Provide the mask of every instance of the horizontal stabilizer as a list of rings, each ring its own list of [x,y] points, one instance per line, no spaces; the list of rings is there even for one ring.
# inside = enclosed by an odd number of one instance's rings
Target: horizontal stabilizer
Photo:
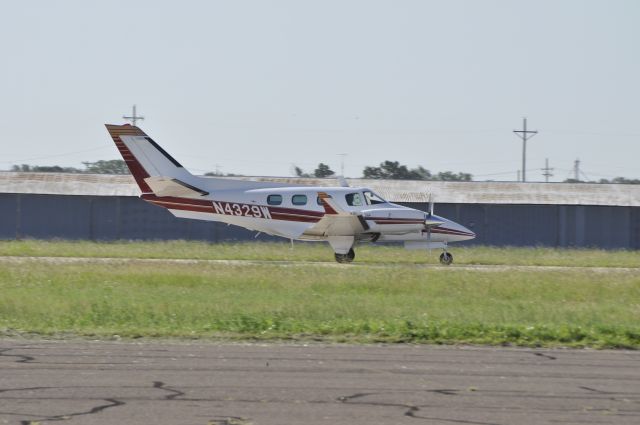
[[[195,198],[208,195],[208,192],[175,178],[167,177],[149,177],[144,180],[156,196],[161,197],[178,197]]]

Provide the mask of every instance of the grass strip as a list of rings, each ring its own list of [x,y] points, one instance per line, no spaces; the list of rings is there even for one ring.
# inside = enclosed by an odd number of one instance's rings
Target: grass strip
[[[78,257],[209,259],[234,259],[268,261],[333,261],[333,252],[326,243],[297,243],[292,250],[288,243],[253,242],[213,244],[189,241],[127,242],[50,241],[22,240],[20,241],[0,241],[0,256],[45,256]],[[633,267],[640,268],[640,251],[585,249],[574,249],[494,247],[463,247],[452,245],[450,249],[455,258],[455,264],[480,265],[523,265],[546,266],[616,267]],[[438,263],[439,249],[432,252],[418,251],[408,251],[399,246],[385,246],[364,245],[356,247],[356,263],[433,264]]]
[[[585,270],[498,271],[487,273],[443,268],[425,269],[397,266],[382,268],[366,267],[338,267],[254,265],[136,263],[110,264],[63,264],[54,266],[36,261],[26,266],[18,264],[0,264],[0,332],[5,334],[24,333],[51,335],[150,337],[268,339],[313,339],[349,342],[394,342],[499,344],[612,348],[640,348],[640,274],[633,272],[595,273]]]

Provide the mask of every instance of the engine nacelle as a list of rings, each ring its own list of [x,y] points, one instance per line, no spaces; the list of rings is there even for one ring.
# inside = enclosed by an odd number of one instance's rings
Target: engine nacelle
[[[387,233],[396,233],[400,234],[420,231],[424,229],[426,216],[424,212],[418,210],[399,208],[376,208],[362,211],[363,218],[367,221],[371,231]]]

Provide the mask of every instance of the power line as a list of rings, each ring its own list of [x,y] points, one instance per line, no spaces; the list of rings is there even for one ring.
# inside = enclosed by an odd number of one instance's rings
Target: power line
[[[100,150],[111,149],[111,146],[102,146],[83,150],[79,150],[70,152],[60,153],[43,156],[34,157],[21,159],[10,160],[0,161],[0,163],[10,163],[14,164],[27,161],[31,161],[47,159],[60,157],[64,157],[83,153],[92,152]]]

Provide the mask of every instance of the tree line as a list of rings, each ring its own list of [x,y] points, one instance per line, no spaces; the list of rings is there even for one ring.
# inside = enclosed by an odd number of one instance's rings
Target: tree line
[[[57,173],[74,173],[97,174],[116,174],[121,175],[130,173],[128,168],[123,160],[102,160],[94,162],[82,162],[85,168],[83,169],[72,167],[62,167],[57,165],[51,166],[41,166],[24,164],[12,166],[11,171],[18,172],[39,172],[44,173],[48,172]]]
[[[595,181],[578,180],[573,178],[569,178],[563,181],[565,183],[584,183],[607,184],[640,184],[640,179],[628,179],[624,177],[617,177],[610,179],[602,179]]]
[[[447,171],[435,173],[421,166],[410,168],[395,161],[385,161],[376,166],[366,166],[363,170],[363,178],[370,179],[409,180],[442,181],[472,181],[472,174],[468,173]],[[84,168],[64,167],[56,165],[50,166],[43,166],[23,164],[12,166],[11,171],[18,172],[36,172],[100,174],[114,174],[118,175],[131,174],[124,160],[100,160],[95,162],[83,162]],[[336,173],[326,164],[321,163],[311,172],[306,172],[301,168],[294,165],[293,172],[298,177],[326,178],[335,177]],[[612,179],[601,179],[597,181],[587,181],[571,179],[566,179],[564,183],[589,183],[612,184],[640,184],[640,179],[630,179],[623,177],[616,177]],[[205,176],[242,176],[240,174],[208,172]]]
[[[410,169],[405,165],[401,165],[398,161],[385,161],[376,166],[366,166],[363,170],[363,178],[372,179],[407,180],[468,181],[472,181],[472,175],[469,173],[445,171],[437,173],[433,173],[421,166]],[[326,164],[320,163],[316,169],[311,173],[304,172],[300,167],[294,166],[294,171],[297,177],[309,177],[324,178],[334,176],[336,173]]]

